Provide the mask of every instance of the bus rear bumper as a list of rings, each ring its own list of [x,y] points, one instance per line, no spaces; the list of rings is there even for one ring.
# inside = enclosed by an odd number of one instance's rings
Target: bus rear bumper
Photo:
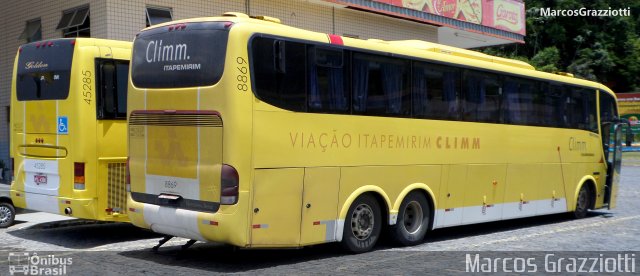
[[[55,214],[61,214],[59,197],[57,196],[47,195],[35,193],[30,193],[22,191],[11,190],[11,197],[15,207],[34,211],[45,212]]]
[[[246,225],[242,222],[236,221],[239,217],[231,214],[201,212],[132,201],[130,194],[128,197],[128,212],[131,223],[138,227],[149,229],[157,233],[196,240],[206,242],[219,242],[242,247],[247,246],[245,229]]]
[[[84,199],[70,198],[19,191],[15,190],[11,190],[11,197],[16,207],[34,211],[45,212],[55,214],[64,215],[76,218],[93,220],[120,221],[124,219],[126,222],[126,216],[123,218],[113,218],[106,216],[98,216],[99,213],[97,209],[97,200],[93,198],[89,199]]]

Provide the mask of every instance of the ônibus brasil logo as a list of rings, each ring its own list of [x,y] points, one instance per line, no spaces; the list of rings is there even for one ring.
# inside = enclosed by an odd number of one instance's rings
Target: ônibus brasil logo
[[[10,275],[66,275],[68,271],[68,266],[72,265],[73,261],[71,257],[56,257],[55,255],[51,254],[40,256],[36,253],[31,254],[27,252],[21,252],[19,253],[9,253],[8,262]]]

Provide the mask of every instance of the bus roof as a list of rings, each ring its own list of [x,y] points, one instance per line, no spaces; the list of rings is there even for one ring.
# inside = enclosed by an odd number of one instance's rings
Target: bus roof
[[[132,42],[126,41],[115,40],[95,38],[78,37],[76,38],[61,38],[49,39],[28,43],[22,45],[26,45],[33,44],[37,45],[39,44],[44,45],[49,43],[49,42],[53,43],[57,43],[67,41],[71,42],[72,40],[76,45],[83,46],[104,46],[120,48],[131,49],[132,47]]]
[[[361,39],[341,36],[344,46],[368,50],[385,52],[400,55],[415,57],[432,61],[459,65],[484,70],[503,72],[524,77],[540,79],[595,88],[606,92],[615,97],[615,93],[603,84],[583,79],[576,78],[560,72],[556,74],[539,71],[526,62],[489,55],[479,52],[436,43],[418,40],[387,41],[378,39]],[[287,37],[310,40],[325,43],[330,43],[326,33],[321,33],[298,28],[278,23],[279,19],[266,16],[249,16],[243,13],[227,12],[221,17],[203,17],[172,21],[145,28],[143,31],[151,29],[185,23],[212,21],[226,21],[234,23],[250,24],[252,32],[259,32]]]

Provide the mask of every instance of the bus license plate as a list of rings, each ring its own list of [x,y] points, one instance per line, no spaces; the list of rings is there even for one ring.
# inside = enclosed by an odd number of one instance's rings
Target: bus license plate
[[[46,185],[47,183],[47,176],[45,175],[35,175],[34,177],[34,181],[36,185]]]

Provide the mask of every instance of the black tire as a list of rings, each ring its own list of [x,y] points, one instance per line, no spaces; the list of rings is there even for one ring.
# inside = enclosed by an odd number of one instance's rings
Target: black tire
[[[392,239],[401,245],[408,246],[415,245],[421,243],[429,229],[431,214],[430,205],[424,195],[418,192],[411,192],[404,198],[402,203],[401,203],[396,224],[389,228]]]
[[[576,207],[573,213],[573,217],[577,219],[580,219],[585,218],[588,212],[589,206],[591,206],[591,200],[592,196],[589,188],[587,184],[581,186],[581,188],[578,194],[578,196],[576,200]]]
[[[362,253],[371,250],[379,239],[382,226],[382,218],[379,204],[374,197],[368,194],[365,194],[360,196],[353,202],[348,211],[344,227],[341,245],[347,250],[353,253]]]
[[[12,204],[5,202],[0,202],[0,228],[6,228],[12,225],[14,221],[15,217],[15,209]]]

